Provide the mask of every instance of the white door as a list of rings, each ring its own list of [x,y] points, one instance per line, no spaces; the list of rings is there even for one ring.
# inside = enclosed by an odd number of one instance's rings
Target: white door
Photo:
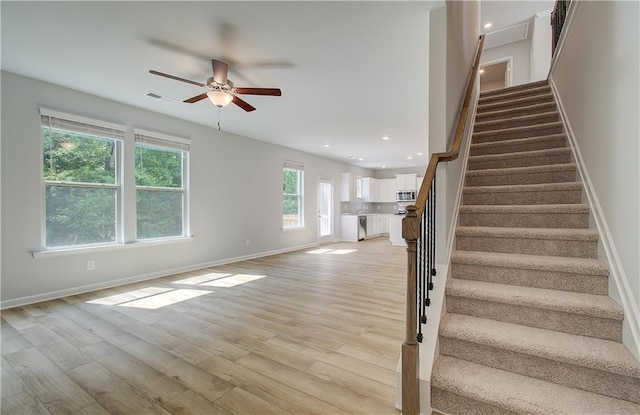
[[[327,243],[333,241],[333,195],[334,191],[333,182],[331,179],[318,178],[318,192],[317,203],[318,243]]]

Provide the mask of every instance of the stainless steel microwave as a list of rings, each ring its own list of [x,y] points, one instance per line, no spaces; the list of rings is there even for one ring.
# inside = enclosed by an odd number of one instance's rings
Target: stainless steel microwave
[[[397,191],[396,194],[396,201],[398,202],[402,202],[415,201],[416,199],[416,191]]]

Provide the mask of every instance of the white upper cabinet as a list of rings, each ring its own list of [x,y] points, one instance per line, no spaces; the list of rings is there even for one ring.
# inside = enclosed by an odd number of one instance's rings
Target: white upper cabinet
[[[374,178],[362,178],[362,197],[365,202],[380,202],[379,193],[379,180]]]
[[[396,191],[415,191],[416,187],[417,175],[415,174],[400,174],[396,176]]]
[[[378,179],[379,191],[379,202],[387,203],[396,202],[396,179]]]

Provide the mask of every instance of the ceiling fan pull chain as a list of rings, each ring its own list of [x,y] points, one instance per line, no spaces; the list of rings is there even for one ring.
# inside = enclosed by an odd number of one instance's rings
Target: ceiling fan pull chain
[[[220,107],[216,108],[218,109],[218,119],[217,124],[219,132],[221,129],[220,118],[221,109]]]

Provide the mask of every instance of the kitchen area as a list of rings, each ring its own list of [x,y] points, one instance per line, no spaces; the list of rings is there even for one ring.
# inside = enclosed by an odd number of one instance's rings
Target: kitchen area
[[[414,173],[408,174],[397,174],[395,178],[381,179],[369,177],[359,177],[352,173],[342,173],[341,178],[341,218],[342,240],[351,242],[380,237],[388,237],[392,245],[399,246],[406,246],[402,234],[402,220],[406,212],[406,206],[414,204],[423,178]]]

